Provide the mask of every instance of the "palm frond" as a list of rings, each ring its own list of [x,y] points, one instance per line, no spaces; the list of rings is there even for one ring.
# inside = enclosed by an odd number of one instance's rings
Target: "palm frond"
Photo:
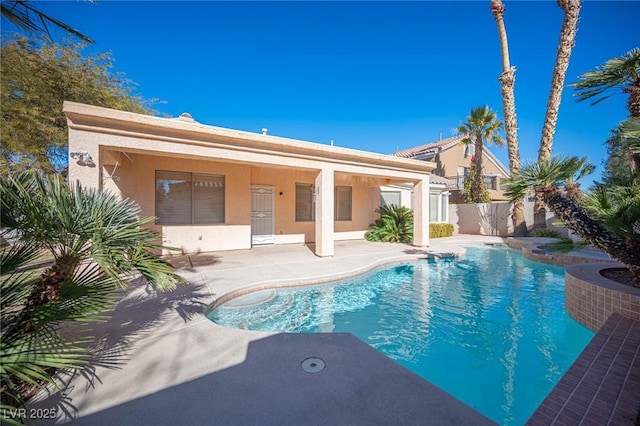
[[[611,185],[607,186],[601,185],[592,190],[583,205],[596,217],[603,222],[605,226],[613,232],[626,238],[640,243],[640,183],[635,182],[627,186],[615,186]]]
[[[158,284],[159,288],[172,288],[183,280],[163,261],[154,256],[154,252],[162,248],[158,234],[147,226],[154,220],[150,217],[140,218],[140,206],[128,200],[121,200],[113,194],[92,189],[86,189],[79,185],[68,186],[59,179],[31,173],[21,173],[14,179],[2,183],[3,194],[8,194],[2,200],[3,224],[18,231],[23,239],[45,244],[56,258],[71,257],[70,265],[89,259],[95,262],[122,288],[135,273],[141,274],[153,285]]]
[[[67,24],[51,16],[46,14],[32,6],[25,0],[11,0],[0,3],[0,13],[11,22],[20,28],[26,31],[47,37],[50,41],[52,38],[47,24],[52,24],[57,27],[89,44],[93,44],[95,41]],[[93,3],[97,0],[88,0]]]
[[[13,243],[4,248],[0,252],[0,263],[2,266],[2,270],[0,272],[3,276],[14,273],[17,269],[26,265],[36,260],[40,253],[39,247],[34,243],[27,241],[18,241],[20,242]]]
[[[24,402],[15,382],[20,381],[36,388],[40,388],[54,382],[48,368],[79,368],[88,362],[89,354],[79,346],[69,344],[59,333],[59,321],[65,319],[51,310],[25,311],[24,307],[38,280],[39,275],[34,271],[3,275],[0,285],[1,322],[0,345],[0,379],[7,385],[3,390],[3,402],[15,401],[15,406],[21,406]]]
[[[626,141],[625,147],[627,151],[633,154],[640,154],[640,118],[633,118],[622,122],[619,126],[619,136]]]
[[[3,383],[7,383],[8,398],[20,404],[24,401],[14,383],[22,382],[36,387],[52,382],[50,368],[79,368],[89,362],[88,341],[74,336],[73,343],[68,342],[62,332],[63,324],[73,321],[83,323],[104,319],[104,312],[113,307],[116,292],[135,276],[141,276],[158,289],[169,289],[184,281],[168,262],[153,254],[162,247],[158,235],[148,227],[153,218],[139,218],[140,208],[132,202],[119,200],[115,195],[75,185],[69,186],[58,177],[26,172],[7,178],[0,178],[2,226],[18,237],[3,245],[0,254],[1,266],[0,302],[1,308],[0,373]],[[25,269],[25,265],[45,250],[53,257],[52,264],[40,270]]]
[[[586,72],[579,76],[580,81],[570,84],[576,88],[574,95],[578,101],[582,101],[594,98],[591,105],[595,105],[612,96],[612,95],[624,92],[625,87],[640,80],[640,48],[634,48],[621,57],[611,59],[606,62],[592,71]]]
[[[581,158],[577,157],[554,156],[543,162],[533,162],[523,166],[520,172],[513,175],[504,182],[506,189],[505,194],[512,202],[522,198],[527,191],[545,187],[560,186],[564,185],[568,182],[574,182],[594,171],[594,167],[585,156]]]

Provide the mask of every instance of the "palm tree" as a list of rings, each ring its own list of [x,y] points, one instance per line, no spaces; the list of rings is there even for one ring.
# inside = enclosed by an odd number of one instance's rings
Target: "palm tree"
[[[24,172],[13,177],[0,179],[1,200],[0,223],[2,240],[12,242],[4,245],[1,251],[2,295],[1,348],[2,404],[19,404],[24,403],[18,384],[45,384],[52,381],[50,368],[77,368],[88,361],[88,353],[76,343],[72,345],[63,339],[60,329],[62,321],[85,321],[94,319],[112,303],[115,290],[123,288],[135,277],[141,277],[158,289],[171,289],[184,280],[173,272],[173,266],[153,253],[161,248],[157,234],[146,227],[154,218],[139,218],[139,206],[127,200],[121,201],[115,195],[75,185],[67,186],[60,177]],[[24,271],[24,266],[37,258],[46,260],[46,266],[32,271]]]
[[[595,105],[617,93],[624,93],[628,94],[627,106],[630,120],[640,119],[640,48],[634,48],[621,57],[610,59],[595,70],[587,72],[579,76],[579,81],[571,85],[577,90],[574,94],[578,101],[593,100],[591,105]],[[631,167],[640,174],[640,153],[628,152]]]
[[[9,0],[0,2],[0,11],[1,15],[18,27],[28,32],[37,34],[45,37],[51,40],[51,35],[48,25],[51,24],[80,39],[87,43],[93,44],[94,41],[77,30],[66,24],[42,12],[34,7],[26,0]],[[95,4],[98,0],[87,0]]]
[[[503,108],[503,113],[505,120],[505,129],[509,160],[509,168],[511,174],[518,173],[520,169],[520,158],[517,131],[517,124],[514,89],[515,81],[515,68],[510,65],[508,44],[506,30],[504,22],[504,13],[505,7],[501,0],[491,0],[491,11],[497,24],[500,37],[501,47],[503,72],[499,77],[501,88]],[[527,236],[527,229],[524,214],[524,207],[522,199],[514,201],[512,214],[514,229],[514,236]]]
[[[627,230],[632,232],[617,233],[615,228],[609,228],[591,211],[580,206],[571,194],[571,187],[567,188],[567,183],[577,182],[580,178],[585,176],[593,170],[593,166],[587,162],[586,158],[573,157],[565,158],[555,156],[543,162],[532,163],[524,167],[519,174],[513,176],[506,182],[507,190],[507,196],[512,200],[520,198],[529,190],[534,190],[541,195],[543,201],[567,227],[604,252],[617,259],[628,267],[634,278],[636,287],[640,287],[640,238],[636,228],[640,226],[640,194],[628,204],[625,212],[620,216],[616,218],[618,223],[626,223]],[[636,220],[629,222],[627,213],[635,214]],[[621,200],[628,200],[628,197],[622,197]],[[619,213],[621,209],[614,209]]]
[[[539,162],[543,163],[550,158],[564,84],[566,74],[577,31],[577,26],[581,4],[581,0],[557,0],[558,4],[562,9],[564,13],[556,59],[554,67],[551,86],[543,128],[538,158]],[[537,193],[534,208],[534,229],[546,228],[545,218],[546,214],[544,201]]]
[[[72,342],[65,339],[61,330],[70,321],[85,323],[101,319],[101,313],[112,307],[114,300],[114,286],[110,279],[93,269],[65,283],[61,296],[54,302],[37,307],[28,308],[30,295],[38,291],[44,270],[34,265],[42,254],[38,245],[31,242],[23,242],[4,247],[0,256],[0,298],[1,316],[0,365],[2,422],[17,424],[10,414],[15,408],[23,406],[30,390],[38,389],[53,383],[53,372],[57,369],[77,370],[87,365],[91,357],[86,348],[91,342],[89,338],[76,339]]]
[[[491,111],[488,106],[472,108],[466,122],[462,122],[457,129],[458,133],[468,135],[460,142],[466,145],[473,144],[475,152],[472,161],[472,167],[473,181],[471,185],[471,200],[476,203],[484,201],[482,195],[486,190],[483,178],[483,149],[485,141],[500,146],[504,146],[504,140],[498,133],[503,127],[503,123],[497,119],[495,112]]]

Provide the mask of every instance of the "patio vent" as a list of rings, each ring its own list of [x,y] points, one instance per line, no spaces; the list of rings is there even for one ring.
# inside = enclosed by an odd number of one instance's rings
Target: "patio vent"
[[[185,113],[179,114],[181,115],[177,118],[181,121],[194,123],[195,121],[192,116],[188,113],[184,112]]]

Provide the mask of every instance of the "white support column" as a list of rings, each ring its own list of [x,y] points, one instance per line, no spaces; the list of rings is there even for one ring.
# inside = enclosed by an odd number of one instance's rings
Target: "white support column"
[[[316,197],[315,204],[315,243],[316,245],[315,254],[321,257],[334,256],[334,172],[333,168],[327,165],[322,168],[317,174],[315,182]]]
[[[414,188],[414,220],[413,245],[419,247],[429,247],[429,177],[427,176],[417,183]]]

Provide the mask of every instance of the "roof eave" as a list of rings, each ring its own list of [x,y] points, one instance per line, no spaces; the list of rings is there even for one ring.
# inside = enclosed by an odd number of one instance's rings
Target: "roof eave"
[[[224,144],[230,148],[236,147],[240,144],[246,147],[265,149],[275,152],[297,153],[322,159],[355,161],[424,173],[429,173],[436,167],[436,163],[381,154],[293,139],[207,125],[196,122],[186,122],[169,118],[164,118],[129,112],[68,101],[64,101],[63,109],[70,129],[112,129],[136,133],[151,138],[161,135],[177,135],[200,142],[213,141]]]

